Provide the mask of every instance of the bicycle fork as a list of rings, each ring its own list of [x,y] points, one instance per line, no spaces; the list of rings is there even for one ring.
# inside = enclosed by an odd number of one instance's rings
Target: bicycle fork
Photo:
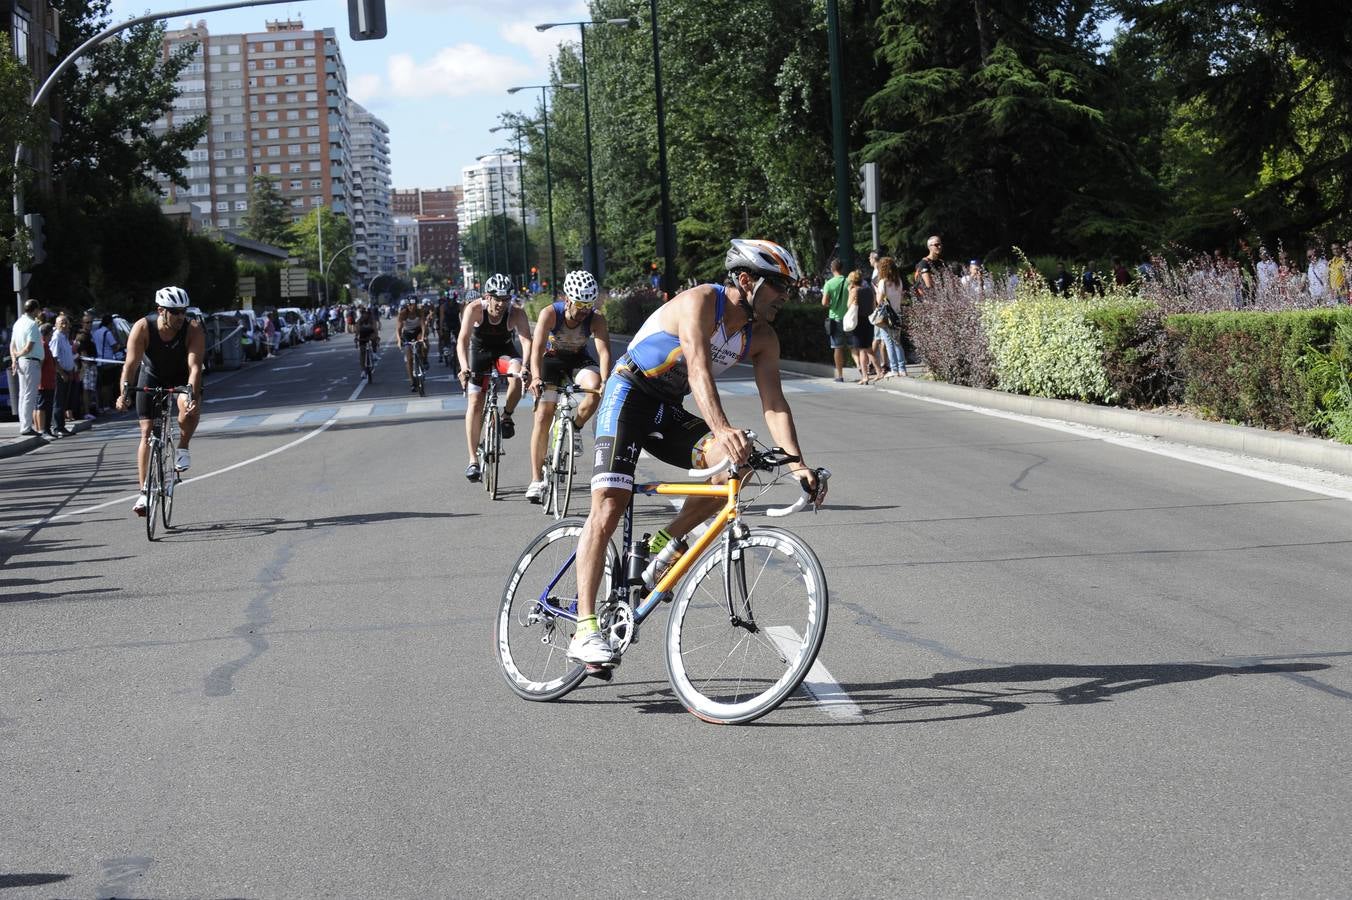
[[[725,594],[730,624],[755,634],[760,631],[755,622],[746,581],[744,553],[739,541],[746,537],[749,531],[746,525],[739,521],[734,521],[724,534],[724,580]]]

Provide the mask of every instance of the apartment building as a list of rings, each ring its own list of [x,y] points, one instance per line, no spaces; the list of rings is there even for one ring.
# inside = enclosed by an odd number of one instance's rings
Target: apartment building
[[[188,152],[187,189],[180,188],[163,178],[161,188],[169,204],[186,200],[205,214],[207,226],[239,230],[247,213],[250,182],[255,174],[274,176],[295,220],[324,204],[342,216],[352,216],[355,177],[352,171],[346,72],[333,28],[306,30],[301,20],[267,21],[265,32],[211,35],[205,23],[165,33],[165,54],[191,42],[198,45],[193,59],[178,77],[181,93],[169,115],[157,124],[162,130],[205,113],[211,125],[197,146]]]
[[[354,101],[349,101],[348,108],[352,145],[351,156],[354,173],[354,210],[353,219],[356,269],[362,281],[367,283],[378,274],[395,272],[396,266],[391,199],[391,179],[389,129],[385,123]]]
[[[473,224],[481,219],[503,214],[519,223],[522,219],[521,171],[515,154],[490,154],[479,158],[477,164],[461,168],[463,195],[458,212],[459,226],[464,231],[468,231]],[[526,224],[533,227],[538,223],[535,211],[527,204],[525,211]]]
[[[453,219],[457,219],[457,209],[461,202],[463,194],[460,185],[434,189],[400,189],[395,191],[392,200],[392,210],[395,215],[410,216],[426,215],[431,216],[445,216]]]
[[[47,0],[0,0],[0,21],[4,21],[15,59],[30,70],[32,77],[32,88],[35,92],[59,61],[60,16],[57,9]],[[29,147],[29,159],[37,175],[38,186],[45,189],[50,187],[50,157],[46,147]],[[60,132],[58,102],[49,100],[50,135],[53,141],[59,140]]]

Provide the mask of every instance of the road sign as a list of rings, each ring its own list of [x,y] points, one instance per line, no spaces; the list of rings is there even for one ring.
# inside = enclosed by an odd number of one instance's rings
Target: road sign
[[[286,297],[303,297],[309,295],[309,279],[308,270],[298,267],[286,268],[281,271],[281,294]]]
[[[256,276],[240,276],[237,281],[238,294],[242,297],[247,297],[251,298],[257,296],[256,283]]]

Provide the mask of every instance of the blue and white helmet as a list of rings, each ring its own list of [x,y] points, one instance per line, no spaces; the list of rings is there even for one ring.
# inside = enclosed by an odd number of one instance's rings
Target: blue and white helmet
[[[185,290],[176,286],[166,286],[157,291],[155,297],[155,303],[157,307],[168,309],[187,309],[190,304],[189,297]]]

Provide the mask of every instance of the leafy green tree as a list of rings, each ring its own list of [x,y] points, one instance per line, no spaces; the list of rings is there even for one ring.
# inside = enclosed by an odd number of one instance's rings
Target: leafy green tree
[[[25,165],[16,173],[13,163],[15,147],[20,143],[32,147],[40,138],[38,120],[31,110],[32,85],[29,70],[14,57],[8,35],[0,32],[0,184],[14,185],[16,174],[25,182],[29,173]],[[11,260],[17,255],[21,262],[28,260],[27,231],[19,234],[15,247],[5,247],[0,259]],[[6,202],[0,212],[0,233],[7,235],[14,234],[19,223],[14,222],[10,205]]]
[[[199,49],[195,44],[183,46],[163,59],[163,23],[142,23],[104,42],[84,56],[83,64],[69,68],[56,89],[62,123],[61,139],[53,146],[52,169],[68,196],[78,197],[93,207],[129,196],[139,189],[155,189],[154,173],[165,174],[184,187],[185,151],[195,146],[208,127],[205,114],[158,135],[154,124],[168,114],[179,91],[174,81]],[[110,24],[109,0],[52,0],[62,19],[58,53],[63,57]]]
[[[324,274],[328,283],[327,297],[335,297],[334,286],[350,281],[353,269],[351,250],[341,252],[352,243],[352,226],[348,219],[333,212],[326,206],[316,208],[290,226],[288,233],[288,247],[292,256],[299,258],[317,279],[320,275],[319,231],[321,217],[322,223]]]
[[[291,224],[289,208],[278,187],[279,179],[275,176],[260,174],[252,177],[247,211],[244,217],[244,234],[253,239],[277,246],[287,246]]]
[[[496,271],[511,273],[519,279],[521,264],[522,230],[516,220],[508,216],[493,216],[477,220],[460,234],[460,246],[461,258],[483,277]],[[548,266],[547,249],[540,248],[540,241],[547,243],[548,237],[546,229],[541,227],[536,229],[528,229],[530,245],[529,265],[539,266],[542,251],[544,255],[544,267]],[[505,262],[502,242],[504,226],[506,230],[507,249]],[[460,273],[447,273],[457,278]]]

